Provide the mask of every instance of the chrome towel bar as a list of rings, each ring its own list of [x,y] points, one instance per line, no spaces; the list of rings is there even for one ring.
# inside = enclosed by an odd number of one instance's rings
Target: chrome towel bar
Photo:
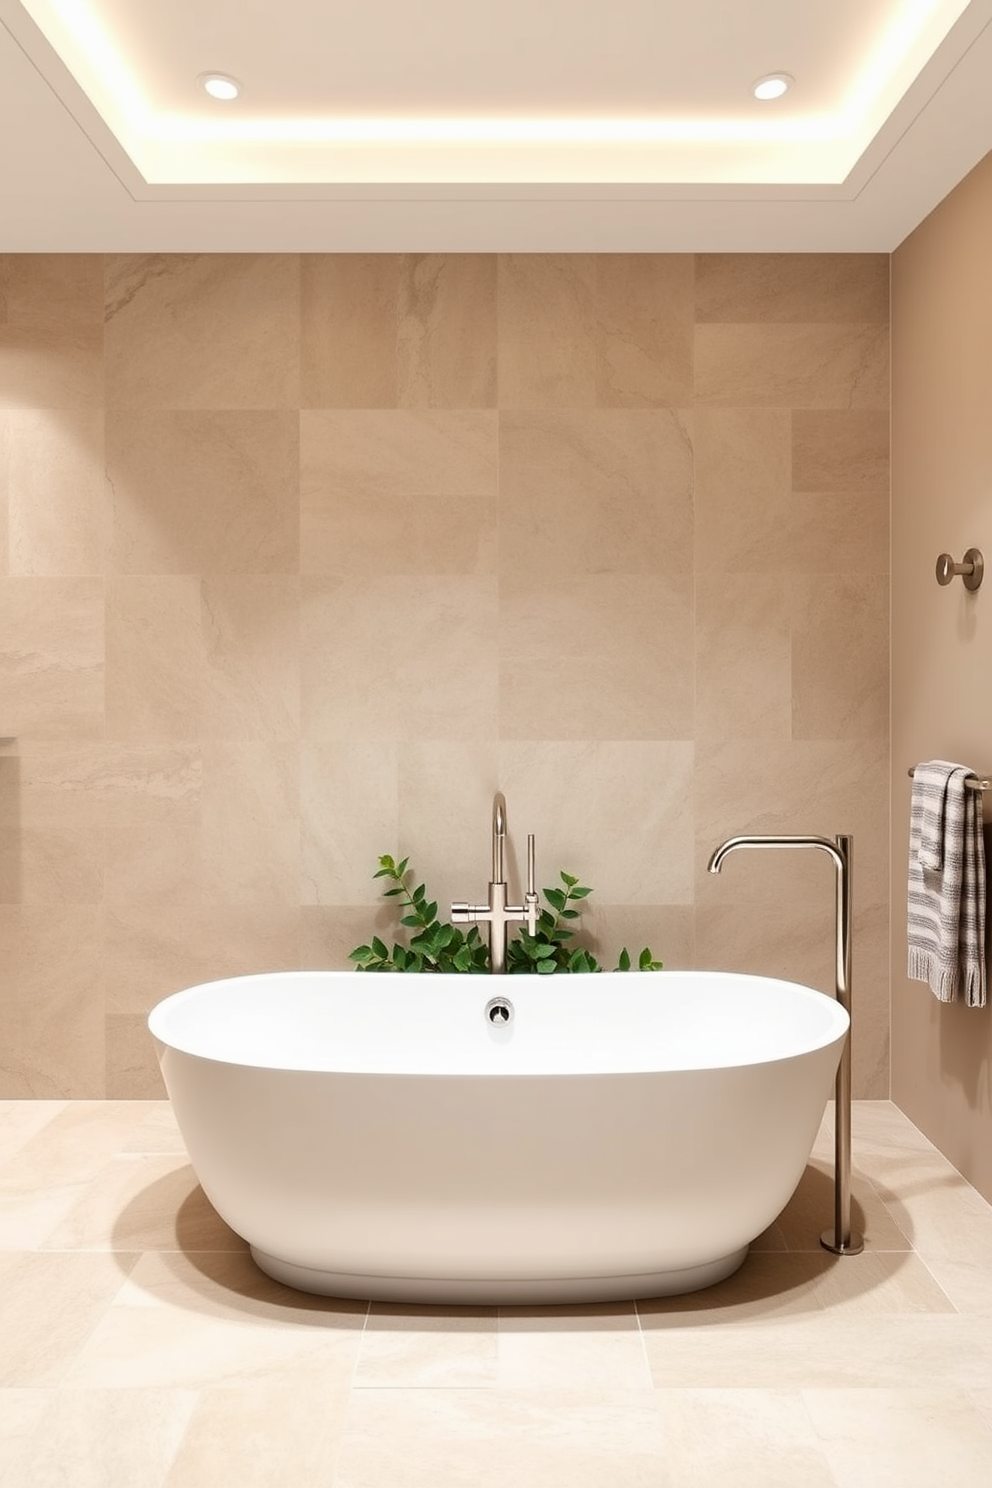
[[[966,788],[983,792],[992,789],[992,779],[985,777],[973,777],[965,779],[964,784]],[[910,767],[907,772],[909,777],[913,777],[915,772],[915,767]]]

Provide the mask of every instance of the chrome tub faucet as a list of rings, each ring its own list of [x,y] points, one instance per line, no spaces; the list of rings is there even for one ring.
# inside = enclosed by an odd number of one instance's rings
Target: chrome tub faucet
[[[490,971],[494,974],[504,974],[506,967],[507,927],[510,923],[525,923],[531,936],[536,933],[540,902],[535,887],[535,834],[527,834],[527,872],[528,886],[523,905],[515,906],[507,904],[508,887],[506,882],[504,864],[507,830],[505,797],[502,792],[496,792],[493,801],[492,826],[492,878],[489,884],[489,901],[487,905],[472,905],[460,902],[451,904],[451,919],[453,923],[489,923]]]

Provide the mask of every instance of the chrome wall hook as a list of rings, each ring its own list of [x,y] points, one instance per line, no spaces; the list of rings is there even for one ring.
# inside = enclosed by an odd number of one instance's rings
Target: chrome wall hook
[[[956,563],[949,553],[941,553],[936,562],[936,576],[938,584],[946,587],[956,575],[962,577],[965,588],[972,591],[976,590],[981,586],[984,573],[984,561],[982,552],[976,548],[969,548],[965,553],[961,563]]]

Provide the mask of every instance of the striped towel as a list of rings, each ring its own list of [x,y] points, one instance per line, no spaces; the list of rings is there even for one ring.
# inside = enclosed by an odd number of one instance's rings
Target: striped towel
[[[974,772],[951,762],[935,760],[915,766],[911,802],[908,897],[908,976],[926,982],[941,1001],[950,1002],[962,993],[968,1006],[986,1005],[985,934],[985,871],[980,792],[965,787],[964,781]]]

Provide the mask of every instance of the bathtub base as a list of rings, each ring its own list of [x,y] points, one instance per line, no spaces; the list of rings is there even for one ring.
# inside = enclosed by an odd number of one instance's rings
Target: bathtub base
[[[251,1246],[251,1255],[260,1269],[272,1278],[298,1290],[320,1295],[402,1303],[456,1305],[543,1305],[606,1302],[686,1294],[715,1284],[735,1273],[748,1254],[748,1246],[699,1266],[632,1274],[552,1278],[476,1278],[452,1279],[343,1273],[302,1266],[271,1255]]]

